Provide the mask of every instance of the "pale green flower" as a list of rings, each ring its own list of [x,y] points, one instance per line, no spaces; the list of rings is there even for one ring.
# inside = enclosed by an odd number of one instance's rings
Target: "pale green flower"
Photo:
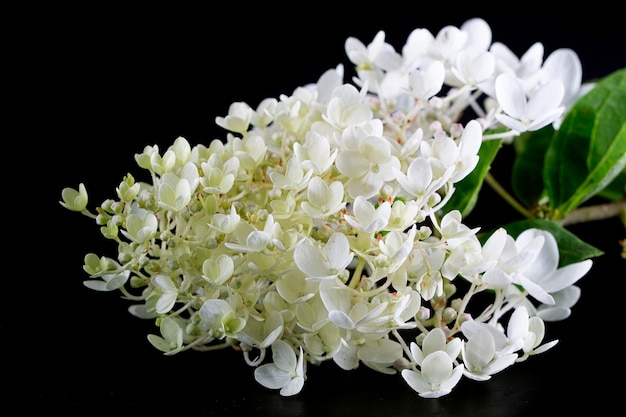
[[[253,115],[253,111],[247,103],[243,102],[233,102],[229,108],[228,115],[224,117],[216,117],[215,122],[217,125],[225,129],[233,132],[242,134],[247,132],[249,125]]]
[[[150,343],[159,350],[167,354],[174,354],[181,350],[183,343],[183,330],[175,319],[167,317],[161,320],[160,328],[161,336],[150,334],[147,337]]]
[[[103,274],[98,276],[97,279],[87,280],[82,283],[87,287],[93,290],[100,291],[111,291],[118,290],[124,286],[128,280],[130,275],[130,271],[126,270],[119,273]]]
[[[119,198],[123,201],[127,203],[132,203],[137,196],[140,190],[141,185],[139,183],[135,183],[134,178],[130,174],[125,177],[116,190]]]
[[[88,203],[88,197],[87,193],[86,188],[83,183],[80,183],[78,189],[78,190],[71,188],[67,187],[62,190],[62,201],[59,201],[61,205],[66,208],[73,211],[81,212],[85,210]]]
[[[240,165],[239,159],[233,156],[224,162],[217,154],[213,153],[206,162],[201,163],[201,167],[203,174],[199,179],[204,191],[209,193],[224,194],[229,192],[234,185]]]
[[[270,179],[276,188],[281,189],[299,191],[308,186],[308,184],[313,172],[312,170],[305,172],[300,162],[297,158],[293,157],[287,161],[287,165],[285,173],[279,172],[270,172]]]
[[[221,285],[232,276],[234,269],[234,264],[231,256],[225,254],[221,254],[215,259],[207,259],[203,262],[202,269],[202,277],[214,285]]]
[[[228,301],[221,299],[208,299],[202,305],[199,311],[199,315],[201,319],[200,325],[203,329],[207,330],[210,336],[221,339],[227,336],[232,338],[246,326],[246,320],[242,317],[237,316],[235,310]]]
[[[163,314],[169,312],[174,306],[177,301],[178,293],[178,289],[170,277],[166,275],[160,274],[155,276],[150,280],[154,288],[153,296],[156,296],[157,300],[156,299],[155,309],[158,314]]]
[[[260,349],[265,349],[271,346],[282,334],[284,330],[284,321],[280,312],[274,310],[266,314],[264,320],[248,320],[238,335],[239,340],[246,345]]]
[[[159,187],[159,198],[158,205],[175,213],[177,213],[184,210],[191,200],[191,194],[192,190],[189,181],[172,173],[167,173],[162,177],[162,181]]]
[[[133,213],[129,214],[126,219],[126,230],[122,230],[122,234],[129,239],[141,244],[145,243],[154,237],[158,228],[158,221],[154,213],[148,211],[143,218],[139,214]]]

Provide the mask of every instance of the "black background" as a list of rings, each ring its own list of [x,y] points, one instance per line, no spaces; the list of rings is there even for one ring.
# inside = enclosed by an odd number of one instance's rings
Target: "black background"
[[[415,2],[365,5],[355,3],[349,8],[305,2],[282,7],[238,4],[192,8],[165,6],[135,9],[100,6],[25,10],[10,40],[7,68],[13,70],[8,83],[16,95],[7,114],[18,130],[10,140],[15,149],[4,158],[18,164],[4,176],[15,190],[5,220],[17,238],[4,261],[12,270],[4,279],[1,327],[3,342],[3,400],[9,415],[29,415],[36,410],[93,415],[117,413],[168,415],[368,415],[512,416],[590,410],[607,413],[618,405],[623,367],[620,349],[621,304],[625,261],[619,258],[618,240],[626,237],[623,225],[615,219],[570,227],[586,241],[606,252],[580,282],[583,296],[566,322],[548,323],[546,340],[561,340],[554,349],[507,369],[483,384],[463,379],[450,395],[437,399],[422,399],[397,376],[386,376],[362,367],[355,371],[343,371],[330,362],[310,368],[304,389],[298,396],[286,398],[255,383],[252,370],[237,351],[187,352],[171,357],[163,356],[146,341],[146,334],[155,332],[154,324],[132,317],[117,293],[98,293],[84,287],[83,256],[89,252],[115,257],[116,247],[102,238],[94,222],[58,205],[62,188],[84,182],[90,193],[90,208],[115,194],[115,188],[126,173],[140,173],[133,156],[147,145],[168,146],[180,135],[193,145],[224,137],[224,131],[214,125],[214,117],[227,115],[229,103],[242,100],[255,107],[263,98],[292,93],[297,86],[315,81],[325,70],[344,63],[348,80],[353,71],[342,47],[347,36],[355,36],[368,45],[378,30],[385,30],[388,42],[399,50],[412,29],[425,26],[434,34],[445,25],[459,26],[470,17],[484,17],[492,28],[494,41],[502,41],[520,56],[535,42],[543,42],[547,54],[560,47],[573,48],[581,57],[584,80],[601,77],[625,66],[626,40],[617,12],[597,1],[585,6],[594,10],[570,8],[553,12],[525,3],[490,10],[480,4],[458,8],[443,2],[426,5]],[[467,223],[486,228],[519,218],[512,211],[490,204],[493,196],[486,188],[479,204]],[[506,174],[508,161],[494,163],[494,171]]]

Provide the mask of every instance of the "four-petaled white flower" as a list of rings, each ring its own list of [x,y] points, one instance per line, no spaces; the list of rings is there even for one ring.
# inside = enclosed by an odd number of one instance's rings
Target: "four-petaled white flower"
[[[306,275],[306,279],[315,281],[332,279],[341,275],[351,262],[354,256],[350,249],[350,245],[346,236],[341,233],[334,233],[325,244],[316,245],[309,241],[304,241],[295,247],[293,258],[298,268]]]
[[[344,194],[344,187],[342,182],[338,181],[334,181],[328,185],[321,177],[315,176],[309,182],[307,190],[307,200],[301,203],[301,207],[304,212],[315,219],[325,218],[338,212],[345,207]]]
[[[291,396],[297,394],[301,391],[305,381],[304,360],[304,354],[301,346],[299,349],[299,355],[297,356],[292,347],[287,343],[282,340],[278,339],[271,345],[273,362],[262,365],[255,369],[254,375],[256,380],[262,385],[270,389],[280,389],[281,396]]]
[[[462,340],[455,338],[448,342],[442,329],[434,328],[424,337],[421,348],[413,341],[410,346],[411,354],[415,363],[421,369],[405,369],[400,373],[408,385],[422,397],[427,398],[438,398],[451,392],[463,375],[464,365],[460,363],[455,365],[457,357],[462,350]]]
[[[343,215],[346,222],[356,229],[364,232],[371,233],[385,229],[386,226],[391,214],[391,206],[389,202],[385,201],[376,207],[363,196],[358,196],[354,201],[352,207],[352,215],[347,214]]]
[[[563,113],[565,108],[562,104],[565,92],[563,84],[560,80],[552,80],[529,92],[525,90],[524,81],[508,73],[503,73],[496,78],[495,85],[495,95],[504,112],[496,114],[496,118],[504,125],[517,132],[536,131],[556,120]]]

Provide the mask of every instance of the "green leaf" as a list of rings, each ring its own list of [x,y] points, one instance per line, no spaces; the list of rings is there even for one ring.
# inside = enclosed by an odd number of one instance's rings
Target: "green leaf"
[[[455,185],[455,191],[449,202],[442,208],[445,214],[455,209],[460,211],[464,218],[471,212],[475,205],[485,177],[488,172],[495,157],[502,144],[502,140],[498,139],[483,141],[478,153],[479,157],[479,162],[472,172],[462,180]]]
[[[514,144],[517,154],[513,164],[511,179],[513,190],[518,200],[528,208],[536,206],[544,194],[543,170],[545,155],[554,135],[554,128],[550,125],[538,131],[532,132],[525,132],[515,139]]]
[[[516,237],[522,232],[531,228],[538,228],[550,232],[556,239],[560,255],[560,266],[564,266],[573,263],[594,257],[602,256],[604,252],[583,241],[574,234],[566,229],[558,223],[554,221],[542,219],[531,219],[517,221],[503,226],[511,236]]]
[[[553,219],[562,219],[572,210],[607,187],[622,171],[626,165],[626,68],[613,73],[598,82],[590,92],[578,100],[566,116],[560,128],[556,133],[545,156],[544,175],[545,186]]]
[[[618,201],[626,199],[626,171],[623,171],[606,187],[598,193],[598,195],[608,200],[613,201]]]

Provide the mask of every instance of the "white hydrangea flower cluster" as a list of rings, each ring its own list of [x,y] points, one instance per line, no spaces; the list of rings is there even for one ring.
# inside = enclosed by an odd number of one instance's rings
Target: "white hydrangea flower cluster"
[[[482,141],[510,137],[554,123],[581,92],[581,66],[574,51],[558,49],[544,61],[542,44],[535,44],[519,60],[506,46],[491,41],[491,30],[483,19],[471,19],[459,27],[446,27],[434,35],[424,28],[412,31],[400,53],[385,41],[385,32],[379,32],[369,46],[352,37],[345,42],[346,53],[356,69],[354,84],[344,83],[342,65],[325,72],[316,83],[295,89],[292,95],[266,99],[255,109],[243,102],[233,102],[226,117],[216,117],[216,123],[228,131],[226,139],[192,147],[182,136],[163,152],[151,145],[135,156],[139,166],[149,172],[153,183],[137,182],[129,173],[117,187],[117,200],[106,200],[94,215],[87,210],[88,198],[84,185],[63,191],[61,205],[95,218],[104,236],[120,244],[117,259],[89,254],[85,258],[86,286],[98,291],[118,291],[137,303],[129,309],[138,317],[155,320],[161,334],[148,335],[149,342],[169,356],[189,349],[206,350],[228,347],[240,349],[259,383],[288,397],[302,391],[308,365],[331,361],[346,371],[364,365],[385,374],[399,374],[421,397],[434,398],[448,394],[463,376],[482,382],[508,366],[551,348],[557,341],[544,342],[545,321],[564,320],[580,294],[574,283],[590,269],[590,259],[558,268],[559,253],[555,238],[545,230],[529,229],[514,239],[501,227],[482,245],[475,230],[464,225],[459,210],[442,211],[460,181],[475,169]],[[490,294],[490,303],[471,307],[475,294]]]

